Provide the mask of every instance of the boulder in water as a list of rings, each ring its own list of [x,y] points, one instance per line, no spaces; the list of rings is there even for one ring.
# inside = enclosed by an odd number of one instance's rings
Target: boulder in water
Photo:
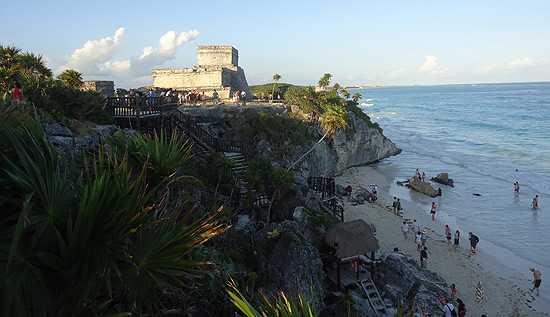
[[[423,194],[427,195],[431,197],[435,197],[437,195],[437,191],[432,187],[430,183],[421,180],[413,177],[409,181],[409,186],[419,192]]]
[[[448,177],[448,173],[440,173],[435,177],[433,177],[430,179],[436,182],[454,187],[453,179],[451,179]]]

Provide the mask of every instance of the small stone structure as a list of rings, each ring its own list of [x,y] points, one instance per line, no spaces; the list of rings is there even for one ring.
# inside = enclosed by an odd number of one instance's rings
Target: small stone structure
[[[152,69],[153,88],[170,88],[183,91],[196,90],[200,93],[204,91],[207,96],[211,97],[215,89],[222,99],[230,99],[235,91],[244,90],[247,96],[247,100],[251,100],[251,92],[246,80],[244,70],[238,66],[238,50],[230,46],[197,46],[197,65],[192,68],[174,68]]]
[[[82,84],[81,90],[86,91],[99,91],[103,97],[114,97],[114,81],[83,81],[83,86]]]

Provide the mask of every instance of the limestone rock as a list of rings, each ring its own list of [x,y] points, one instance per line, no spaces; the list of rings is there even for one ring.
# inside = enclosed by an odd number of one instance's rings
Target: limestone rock
[[[431,197],[435,197],[437,193],[437,191],[432,187],[430,183],[421,180],[413,177],[409,181],[409,183],[410,187],[423,194],[427,195]]]
[[[72,137],[73,134],[72,134],[71,130],[67,128],[62,126],[58,123],[56,122],[52,122],[54,123],[48,123],[43,125],[44,132],[46,135],[55,136]]]
[[[280,291],[284,291],[286,295],[290,292],[297,295],[300,289],[304,292],[307,302],[310,298],[309,293],[310,282],[313,289],[314,298],[317,311],[321,311],[324,307],[323,299],[325,296],[325,291],[322,283],[325,277],[322,267],[323,267],[318,251],[306,237],[302,234],[302,230],[296,222],[286,220],[280,223],[271,223],[263,230],[257,232],[255,239],[259,252],[257,257],[259,269],[258,273],[268,280],[273,281],[263,289],[268,293],[274,293]],[[274,232],[275,229],[280,233],[277,237],[268,238],[267,232]]]
[[[427,307],[427,311],[433,315],[441,310],[437,304],[437,299],[442,298],[447,299],[448,291],[445,287],[448,283],[439,275],[426,269],[420,269],[418,262],[409,255],[402,252],[398,251],[385,254],[381,257],[381,263],[377,265],[375,280],[376,285],[387,305],[397,307],[399,301],[403,300],[405,305],[405,312],[408,312],[415,300],[422,307]]]
[[[448,173],[439,173],[434,179],[433,177],[430,179],[436,182],[454,187],[454,183],[452,178],[451,180],[448,176]]]

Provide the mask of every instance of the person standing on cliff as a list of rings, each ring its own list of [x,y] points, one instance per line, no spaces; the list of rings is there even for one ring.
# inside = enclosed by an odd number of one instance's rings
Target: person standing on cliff
[[[246,105],[246,91],[242,90],[241,92],[241,96],[242,104],[245,105]]]
[[[535,286],[531,289],[530,290],[532,291],[537,290],[537,296],[540,296],[539,292],[539,288],[541,283],[541,273],[540,271],[535,269],[532,267],[531,266],[530,271],[533,272],[533,280],[532,284]]]
[[[214,105],[218,105],[219,101],[219,95],[216,90],[214,90],[213,95],[213,101]]]
[[[272,93],[269,93],[268,100],[269,100],[269,104],[272,104],[273,102],[273,97]]]

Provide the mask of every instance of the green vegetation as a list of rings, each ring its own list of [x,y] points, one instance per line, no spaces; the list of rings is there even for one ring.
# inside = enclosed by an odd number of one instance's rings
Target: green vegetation
[[[305,207],[304,210],[310,217],[311,215],[310,221],[313,228],[318,227],[321,225],[325,226],[326,229],[330,228],[331,226],[340,222],[342,222],[334,216],[322,210],[318,209],[313,209]]]
[[[279,94],[282,98],[288,90],[292,87],[297,87],[293,85],[286,83],[280,83],[276,82],[272,84],[256,85],[249,86],[254,99],[267,100],[270,93],[272,93],[275,99]]]
[[[113,119],[103,110],[104,99],[98,92],[90,91],[82,91],[78,89],[82,84],[82,75],[74,70],[65,70],[56,81],[52,76],[52,71],[46,67],[42,56],[26,52],[21,54],[21,49],[13,46],[6,46],[0,45],[0,94],[3,100],[9,100],[8,95],[17,84],[21,84],[24,101],[51,115],[56,120],[72,128],[71,120],[88,120],[98,123],[112,123]]]
[[[31,118],[21,105],[1,103],[0,142],[2,148],[0,182],[2,189],[0,194],[0,305],[7,316],[55,316],[98,315],[113,311],[158,314],[159,290],[183,285],[183,278],[198,275],[197,267],[209,263],[192,257],[193,251],[208,240],[224,232],[227,228],[215,219],[218,212],[201,216],[195,221],[189,221],[194,210],[184,213],[178,208],[167,210],[162,209],[161,183],[156,186],[148,180],[148,173],[163,170],[147,164],[155,160],[154,155],[143,156],[135,153],[99,149],[87,157],[82,167],[58,154],[46,141],[39,122]],[[176,146],[163,150],[162,136],[158,138],[142,137],[145,143],[159,143],[154,148],[160,153],[175,151],[186,160],[189,152],[187,146]],[[140,143],[132,137],[128,137],[127,144]],[[165,181],[177,175],[169,173]]]

